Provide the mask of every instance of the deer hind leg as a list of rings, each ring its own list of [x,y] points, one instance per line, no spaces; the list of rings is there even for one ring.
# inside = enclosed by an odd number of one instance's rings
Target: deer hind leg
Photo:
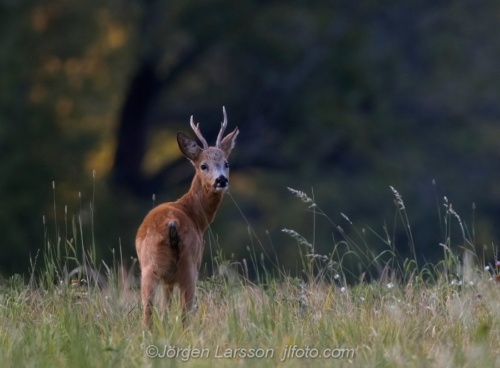
[[[158,285],[159,280],[151,268],[143,270],[141,280],[141,292],[143,308],[143,324],[148,327],[152,326],[151,325],[151,320],[153,303],[156,289]]]
[[[172,284],[168,284],[164,281],[163,280],[162,287],[162,292],[161,309],[164,314],[169,305],[169,301],[174,287]]]
[[[185,326],[187,324],[189,315],[193,308],[194,304],[197,275],[197,271],[193,272],[190,272],[185,279],[180,282],[179,285],[181,297],[182,316],[182,320]]]

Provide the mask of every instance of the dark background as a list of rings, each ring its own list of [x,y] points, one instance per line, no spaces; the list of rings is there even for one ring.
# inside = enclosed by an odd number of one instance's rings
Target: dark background
[[[189,127],[189,116],[194,115],[210,145],[214,143],[225,106],[229,116],[229,132],[237,125],[241,130],[231,161],[231,194],[256,234],[249,236],[248,225],[230,196],[225,197],[208,238],[213,250],[215,238],[227,258],[249,258],[248,245],[272,254],[273,246],[281,265],[294,274],[299,268],[297,242],[280,229],[294,229],[315,244],[317,253],[329,254],[340,237],[334,225],[320,216],[314,220],[306,205],[286,190],[287,186],[307,192],[331,219],[354,237],[356,232],[340,214],[345,213],[360,232],[365,228],[369,247],[377,253],[388,247],[367,229],[383,234],[384,223],[393,231],[395,208],[391,184],[403,195],[419,258],[440,260],[444,239],[438,214],[445,194],[473,236],[475,248],[498,243],[500,199],[499,167],[500,149],[500,5],[497,1],[314,1],[72,0],[0,0],[0,274],[28,273],[30,261],[46,243],[72,239],[72,221],[83,228],[85,245],[92,242],[92,232],[99,258],[111,260],[111,250],[121,248],[125,264],[135,255],[134,236],[156,193],[156,203],[175,199],[188,190],[194,170],[178,149],[174,136],[179,130],[195,136]],[[408,239],[401,224],[395,230],[396,245],[403,256],[409,255]],[[458,235],[451,241],[457,248],[465,244]]]

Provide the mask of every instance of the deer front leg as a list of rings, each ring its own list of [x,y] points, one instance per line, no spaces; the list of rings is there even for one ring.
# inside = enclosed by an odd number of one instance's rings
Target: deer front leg
[[[156,276],[151,268],[143,270],[141,280],[141,292],[143,308],[143,324],[150,329],[151,325],[151,319],[153,302],[156,288],[157,288],[159,281],[158,277]]]

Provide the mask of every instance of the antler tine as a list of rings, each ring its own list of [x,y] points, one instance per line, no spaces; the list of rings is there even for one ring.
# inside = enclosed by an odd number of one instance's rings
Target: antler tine
[[[227,126],[227,116],[226,111],[224,106],[223,105],[223,110],[224,120],[221,124],[221,128],[217,138],[216,145],[216,147],[220,149],[221,147],[221,140],[222,142],[224,132]]]
[[[207,149],[208,147],[208,145],[200,130],[199,129],[199,123],[195,125],[194,123],[193,116],[191,116],[190,125],[193,130],[202,144],[203,145],[203,149]]]

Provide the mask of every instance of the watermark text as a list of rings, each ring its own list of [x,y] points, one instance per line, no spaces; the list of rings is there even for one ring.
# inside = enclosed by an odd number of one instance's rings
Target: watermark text
[[[184,347],[165,345],[161,346],[153,345],[149,345],[145,350],[146,355],[150,358],[158,358],[179,359],[182,361],[188,361],[191,359],[206,359],[210,358],[219,359],[271,359],[276,356],[282,362],[289,359],[301,359],[305,358],[314,359],[320,358],[331,359],[352,359],[355,355],[355,349],[340,348],[330,349],[331,348],[319,349],[310,346],[300,347],[297,345],[286,345],[281,354],[277,354],[275,348],[245,348],[223,347],[217,344],[213,349],[205,348]]]

